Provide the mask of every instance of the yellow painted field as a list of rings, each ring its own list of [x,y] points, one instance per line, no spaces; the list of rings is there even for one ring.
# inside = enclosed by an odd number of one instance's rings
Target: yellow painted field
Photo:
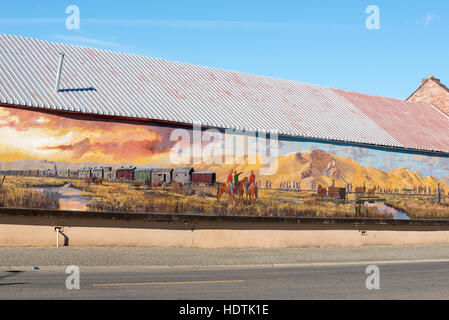
[[[174,213],[220,215],[259,216],[290,216],[313,217],[358,217],[391,218],[390,214],[379,212],[373,207],[354,205],[355,195],[349,195],[348,203],[337,203],[317,199],[316,195],[308,192],[285,191],[260,189],[258,201],[254,204],[244,199],[242,204],[236,199],[233,205],[229,205],[228,198],[226,194],[217,202],[217,188],[196,186],[192,187],[184,186],[183,190],[177,190],[172,187],[164,187],[154,190],[138,183],[103,182],[102,184],[87,183],[80,180],[75,180],[52,178],[18,177],[7,177],[3,185],[0,189],[0,206],[5,207],[59,209],[59,201],[54,192],[36,191],[34,187],[55,187],[68,186],[81,190],[81,196],[90,197],[87,208],[94,211]],[[435,204],[435,198],[420,196],[381,195],[387,205],[408,214],[412,218],[449,218],[449,204]]]

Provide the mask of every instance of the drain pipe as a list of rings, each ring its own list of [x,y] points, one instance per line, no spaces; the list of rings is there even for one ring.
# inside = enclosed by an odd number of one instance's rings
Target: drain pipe
[[[62,72],[63,64],[64,59],[65,55],[64,53],[59,53],[59,62],[58,69],[56,77],[55,88],[55,92],[58,93],[59,93],[60,89],[60,81]]]
[[[63,232],[63,227],[54,227],[54,229],[56,232],[56,246],[59,247],[59,234],[62,230]]]

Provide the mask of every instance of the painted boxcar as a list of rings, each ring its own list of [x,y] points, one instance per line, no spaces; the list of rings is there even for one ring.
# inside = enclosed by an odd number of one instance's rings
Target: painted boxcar
[[[152,182],[155,183],[171,183],[173,170],[172,168],[156,168],[152,170],[151,174]]]
[[[134,170],[136,170],[136,167],[131,167],[133,166],[128,167],[124,167],[122,166],[116,170],[116,178],[117,180],[132,181],[134,177]]]
[[[178,168],[173,171],[173,181],[175,181],[182,184],[189,184],[191,183],[192,175],[193,171],[194,173],[194,169],[190,167],[186,168]]]
[[[92,178],[104,179],[104,168],[100,167],[96,167],[92,169]]]
[[[71,170],[70,170],[69,174],[69,178],[74,179],[79,179],[79,169],[73,169]]]
[[[193,172],[192,175],[192,183],[195,184],[204,184],[211,185],[215,184],[216,180],[216,176],[215,172]]]
[[[57,176],[63,178],[68,178],[69,176],[69,174],[70,170],[68,169],[58,169],[57,172]]]
[[[149,180],[150,183],[151,181],[152,168],[139,168],[134,171],[134,180],[137,181],[145,181]]]
[[[79,178],[82,179],[91,178],[92,171],[91,168],[83,168],[79,170]]]
[[[105,167],[104,166],[103,171],[104,180],[111,181],[115,180],[116,178],[116,174],[112,167]]]

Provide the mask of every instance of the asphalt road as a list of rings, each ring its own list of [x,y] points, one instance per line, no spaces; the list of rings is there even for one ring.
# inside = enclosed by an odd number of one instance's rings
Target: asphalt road
[[[166,300],[187,299],[253,299],[257,300],[274,299],[407,299],[449,299],[449,262],[407,262],[403,263],[379,263],[380,277],[380,290],[368,290],[365,284],[367,277],[365,264],[326,264],[315,266],[267,267],[204,267],[200,268],[180,267],[176,268],[132,267],[80,267],[80,289],[67,290],[66,285],[67,274],[64,267],[48,267],[37,270],[21,269],[0,270],[0,299],[149,299],[153,300],[162,299]]]
[[[427,246],[329,248],[261,249],[219,249],[142,248],[0,248],[0,299],[162,299],[166,300],[185,299],[236,299],[246,300],[285,299],[289,300],[310,299],[449,299],[449,245]],[[77,265],[80,271],[80,290],[66,288],[66,267],[70,265]],[[380,290],[368,290],[365,283],[367,278],[366,267],[373,264],[379,267]]]

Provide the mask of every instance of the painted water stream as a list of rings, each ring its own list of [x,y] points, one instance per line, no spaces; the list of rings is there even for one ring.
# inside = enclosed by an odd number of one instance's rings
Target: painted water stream
[[[81,190],[74,188],[69,185],[67,185],[60,187],[34,187],[33,189],[44,192],[45,190],[49,190],[53,192],[58,192],[59,197],[60,201],[60,209],[62,210],[79,211],[83,211],[87,210],[87,204],[90,198],[85,196],[81,196]]]
[[[392,214],[394,219],[397,220],[409,220],[410,218],[406,213],[398,210],[385,204],[385,203],[381,201],[377,201],[373,203],[365,202],[365,206],[368,207],[376,207],[377,211],[385,213]]]

